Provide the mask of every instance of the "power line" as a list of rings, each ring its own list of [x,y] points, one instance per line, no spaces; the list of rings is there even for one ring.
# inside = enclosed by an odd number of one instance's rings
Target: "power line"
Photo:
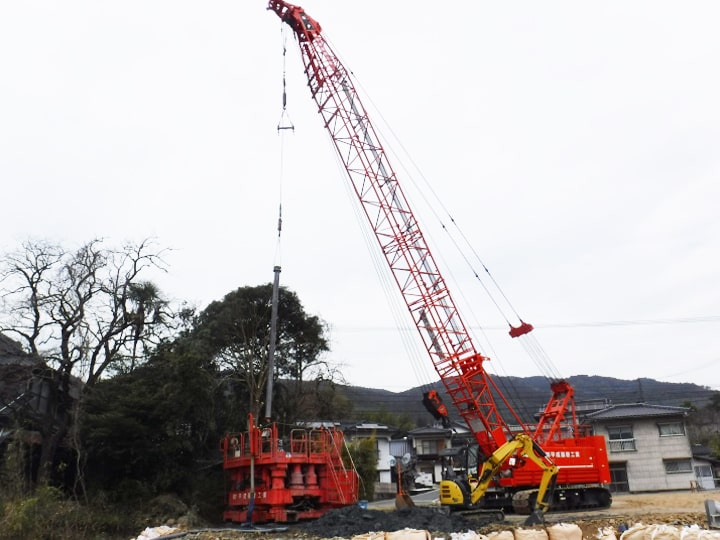
[[[662,325],[665,324],[690,324],[701,323],[720,322],[720,316],[699,316],[697,317],[674,318],[652,319],[626,320],[606,321],[588,322],[535,324],[535,328],[563,328],[586,327],[630,326]]]
[[[684,324],[713,323],[720,322],[720,315],[711,315],[709,316],[703,316],[679,318],[647,319],[606,321],[593,321],[570,323],[532,323],[536,329],[586,328],[601,327],[642,326],[662,325],[669,324]],[[408,330],[406,329],[400,329],[394,326],[334,326],[333,330],[344,332],[395,331]],[[496,326],[483,326],[483,330],[498,330],[506,332],[508,327],[505,325],[500,327]]]

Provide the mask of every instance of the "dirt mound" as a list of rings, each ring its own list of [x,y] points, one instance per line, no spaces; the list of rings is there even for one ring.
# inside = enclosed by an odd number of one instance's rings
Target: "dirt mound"
[[[474,528],[477,524],[459,514],[448,514],[441,509],[430,507],[414,507],[399,509],[395,511],[384,511],[368,509],[363,509],[358,506],[351,506],[345,508],[333,510],[316,520],[297,526],[297,529],[307,534],[323,538],[348,537],[370,532],[395,531],[407,528],[426,530],[439,533],[461,532]]]

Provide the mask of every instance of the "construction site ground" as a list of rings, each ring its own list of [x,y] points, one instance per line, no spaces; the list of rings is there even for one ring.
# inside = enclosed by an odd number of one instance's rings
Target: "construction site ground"
[[[335,510],[317,520],[294,524],[260,524],[254,529],[224,526],[173,532],[171,537],[192,540],[228,540],[246,538],[256,538],[260,540],[308,540],[326,538],[351,538],[372,532],[392,532],[405,529],[428,530],[432,538],[450,538],[469,531],[474,531],[479,534],[488,534],[497,531],[523,529],[526,516],[507,515],[501,523],[488,523],[477,520],[470,516],[446,515],[426,494],[411,508],[396,510],[393,500],[371,503],[366,510],[356,506]],[[612,505],[609,509],[560,513],[550,513],[545,516],[545,527],[560,523],[577,524],[582,530],[584,539],[597,539],[599,530],[613,529],[618,539],[623,531],[638,524],[653,525],[697,526],[707,529],[708,525],[704,503],[705,499],[720,500],[720,490],[693,492],[689,490],[643,494],[620,494],[614,496]],[[141,535],[137,539],[146,538]]]

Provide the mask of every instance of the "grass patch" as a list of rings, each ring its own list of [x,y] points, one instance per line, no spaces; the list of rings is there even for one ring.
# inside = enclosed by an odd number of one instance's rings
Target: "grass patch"
[[[126,512],[121,512],[117,509],[101,506],[86,506],[65,497],[60,490],[49,487],[38,490],[30,497],[0,500],[0,540],[57,540],[74,539],[113,540],[127,537],[137,531],[137,525],[133,516]]]

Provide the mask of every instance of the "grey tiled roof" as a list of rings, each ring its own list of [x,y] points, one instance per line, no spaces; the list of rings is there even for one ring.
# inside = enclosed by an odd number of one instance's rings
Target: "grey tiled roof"
[[[426,426],[413,429],[408,431],[408,434],[412,436],[433,436],[444,437],[449,436],[452,432],[452,430],[448,428],[442,428],[431,426]]]
[[[633,404],[624,404],[612,405],[606,408],[588,414],[584,416],[585,420],[590,421],[630,418],[642,418],[657,417],[680,416],[685,416],[689,413],[689,408],[681,407],[655,405],[651,405],[643,403],[635,403]]]

